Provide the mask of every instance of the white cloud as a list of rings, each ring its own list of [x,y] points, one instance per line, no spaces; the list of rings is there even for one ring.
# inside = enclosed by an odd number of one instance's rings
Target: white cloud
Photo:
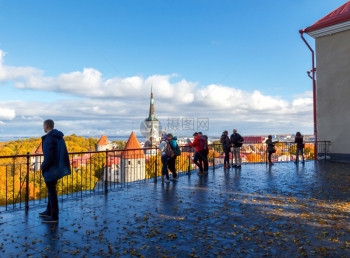
[[[98,132],[124,132],[131,129],[139,129],[139,123],[148,116],[150,89],[154,91],[156,115],[164,121],[171,117],[207,117],[213,121],[211,128],[217,131],[235,125],[243,129],[255,131],[263,130],[271,132],[273,130],[284,132],[291,130],[292,132],[301,127],[307,129],[312,127],[312,94],[308,92],[297,94],[291,102],[276,96],[263,94],[259,91],[247,91],[230,86],[217,84],[201,85],[197,82],[190,82],[174,74],[168,75],[154,75],[144,78],[140,76],[104,78],[101,72],[93,68],[86,68],[80,71],[62,74],[56,77],[45,77],[43,71],[30,67],[12,67],[4,65],[4,52],[0,50],[0,80],[12,82],[16,87],[21,89],[64,93],[76,98],[72,100],[63,100],[51,102],[44,102],[39,99],[35,101],[11,100],[0,104],[0,120],[14,120],[13,124],[31,120],[35,126],[40,125],[44,119],[51,118],[65,122],[66,130],[70,132],[74,130],[76,134],[90,134]]]
[[[3,120],[11,120],[15,118],[16,114],[14,109],[3,107],[0,106],[0,119]]]
[[[18,85],[19,86],[25,86],[25,84],[21,82],[24,81],[34,81],[38,80],[41,81],[43,72],[40,70],[35,68],[29,67],[23,67],[5,66],[3,65],[5,54],[6,56],[5,52],[0,49],[0,81],[5,81],[14,80]]]

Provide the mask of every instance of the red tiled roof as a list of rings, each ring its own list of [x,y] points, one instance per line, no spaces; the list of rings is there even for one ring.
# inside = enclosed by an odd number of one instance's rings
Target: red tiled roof
[[[40,143],[40,144],[36,149],[34,153],[35,154],[43,154],[42,147],[42,143]]]
[[[264,139],[264,137],[258,136],[245,136],[243,137],[244,139],[244,143],[262,143]]]
[[[306,33],[310,32],[342,23],[348,21],[350,21],[350,1],[348,1],[348,2],[338,8],[315,23],[304,30]]]
[[[134,132],[132,132],[125,146],[125,148],[126,150],[131,149],[136,149],[138,150],[123,151],[121,156],[125,159],[125,158],[130,159],[135,159],[144,158],[145,156],[143,150],[142,150],[139,142]]]
[[[97,144],[99,146],[104,145],[108,145],[108,137],[104,135],[102,135]]]

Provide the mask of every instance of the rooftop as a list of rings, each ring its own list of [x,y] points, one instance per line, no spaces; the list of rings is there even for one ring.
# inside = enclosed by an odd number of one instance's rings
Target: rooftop
[[[101,135],[101,136],[97,144],[97,145],[101,146],[102,145],[108,145],[109,144],[108,137],[105,135]]]
[[[17,256],[21,257],[28,256],[38,257],[49,256],[69,257],[75,255],[79,257],[107,256],[128,257],[134,256],[155,257],[226,257],[287,256],[348,256],[350,249],[350,164],[345,164],[320,161],[309,161],[304,165],[296,165],[292,162],[278,163],[271,167],[264,164],[244,164],[241,169],[229,169],[217,168],[206,176],[199,177],[193,170],[191,175],[182,174],[178,181],[166,184],[150,181],[129,184],[104,194],[93,194],[83,198],[60,201],[60,222],[56,225],[42,224],[38,214],[46,207],[36,206],[30,208],[27,215],[24,210],[0,213],[0,255],[6,257]]]
[[[143,150],[142,150],[139,142],[134,132],[132,132],[125,146],[125,149],[129,151],[126,151],[122,152],[122,158],[131,159],[136,159],[145,158],[145,156]]]
[[[317,22],[305,29],[305,32],[309,33],[310,32],[324,28],[338,24],[345,22],[350,21],[350,1],[349,1],[344,4],[321,19],[317,21]]]

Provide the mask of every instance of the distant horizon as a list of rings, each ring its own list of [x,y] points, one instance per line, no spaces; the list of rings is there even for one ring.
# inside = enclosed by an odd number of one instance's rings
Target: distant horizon
[[[13,140],[18,140],[18,139],[22,140],[32,138],[39,138],[43,135],[39,136],[0,136],[0,142],[7,142]],[[130,135],[109,135],[103,134],[107,136],[109,140],[114,139],[110,141],[112,141],[115,139],[125,140],[129,140],[128,139]],[[75,135],[79,137],[99,139],[102,135],[89,136],[85,135],[71,134],[66,135],[65,133],[65,136]],[[245,135],[242,134],[243,137],[266,137],[270,134]],[[272,134],[270,135],[277,136],[282,136],[295,135],[295,133],[286,133],[284,134]],[[193,137],[192,134],[188,135],[181,135],[179,136],[175,134],[179,138],[189,138]],[[221,134],[216,135],[212,135],[208,134],[207,136],[210,138],[220,138]],[[146,139],[146,137],[135,133],[137,138]],[[315,136],[312,134],[301,134],[304,136]]]

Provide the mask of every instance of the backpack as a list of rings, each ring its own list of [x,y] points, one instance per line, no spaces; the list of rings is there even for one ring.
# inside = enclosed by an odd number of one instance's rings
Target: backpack
[[[174,151],[176,156],[180,156],[181,154],[181,150],[178,144],[177,143]]]
[[[171,146],[170,142],[167,141],[167,143],[166,141],[167,145],[165,151],[166,155],[171,158],[175,156],[175,153],[172,147]]]
[[[206,138],[203,137],[205,136],[201,136],[198,138],[199,144],[198,150],[201,151],[203,151],[207,149],[208,147]]]

